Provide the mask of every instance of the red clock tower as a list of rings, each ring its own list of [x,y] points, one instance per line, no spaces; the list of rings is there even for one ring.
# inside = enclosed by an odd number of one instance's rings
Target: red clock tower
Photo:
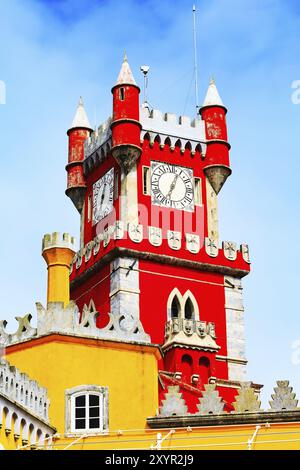
[[[231,172],[229,160],[230,145],[227,138],[226,111],[213,79],[210,83],[206,97],[197,119],[162,112],[139,102],[140,92],[125,56],[117,82],[113,88],[113,115],[92,133],[81,101],[79,106],[81,119],[76,119],[69,132],[68,195],[81,213],[81,247],[74,260],[70,277],[71,297],[82,311],[85,305],[92,305],[98,313],[97,326],[109,335],[111,318],[115,319],[125,339],[161,344],[163,359],[159,365],[159,393],[163,396],[166,385],[178,385],[188,405],[188,411],[195,412],[198,398],[207,383],[215,383],[229,411],[240,382],[245,380],[246,364],[244,330],[244,315],[241,280],[250,270],[248,246],[226,241],[220,245],[218,223],[218,199],[220,190]]]

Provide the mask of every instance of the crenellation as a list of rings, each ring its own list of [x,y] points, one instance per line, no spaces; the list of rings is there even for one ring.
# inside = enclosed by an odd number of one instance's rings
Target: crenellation
[[[55,233],[45,235],[42,242],[42,251],[44,251],[51,248],[68,248],[75,251],[75,238],[71,236],[71,235],[67,233],[63,233],[62,235],[58,232],[53,232]]]
[[[12,400],[43,420],[48,421],[48,414],[50,402],[47,396],[47,391],[45,387],[40,386],[38,382],[29,378],[27,374],[21,372],[15,367],[10,365],[8,361],[1,357],[0,362],[0,393]]]
[[[92,258],[97,256],[102,246],[106,249],[111,241],[123,239],[127,237],[136,243],[142,243],[146,238],[153,247],[160,247],[163,242],[161,229],[157,227],[150,227],[144,233],[143,226],[139,224],[129,223],[126,231],[122,221],[117,220],[114,224],[106,228],[103,233],[99,234],[76,253],[71,265],[70,275],[74,269],[79,270],[82,266],[83,262],[88,263]],[[200,255],[204,252],[210,257],[213,258],[223,255],[227,260],[232,261],[240,256],[245,262],[250,263],[248,245],[242,244],[239,251],[235,242],[224,242],[219,245],[219,241],[206,237],[202,246],[199,235],[170,231],[169,230],[165,241],[172,250],[176,251],[184,249],[195,256]],[[247,253],[244,252],[247,246]]]

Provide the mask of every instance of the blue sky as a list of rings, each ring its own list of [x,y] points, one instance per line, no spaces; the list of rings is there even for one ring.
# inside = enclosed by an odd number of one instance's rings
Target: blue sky
[[[111,87],[116,79],[125,48],[138,83],[142,84],[139,65],[146,63],[151,66],[149,101],[154,107],[179,114],[193,114],[193,90],[190,86],[193,70],[191,1],[177,0],[125,1],[69,0],[2,0],[0,8],[0,79],[7,84],[7,104],[0,106],[1,165],[1,223],[2,267],[0,274],[1,297],[0,318],[10,319],[9,330],[14,330],[16,323],[13,318],[35,310],[34,301],[46,301],[46,268],[40,255],[42,234],[53,231],[66,231],[79,236],[79,219],[70,201],[64,195],[66,179],[67,140],[65,133],[71,122],[79,96],[83,94],[90,120],[99,123],[111,113]],[[244,291],[249,379],[265,385],[263,396],[264,406],[276,379],[289,379],[300,397],[300,366],[292,363],[292,343],[300,339],[298,296],[299,288],[299,144],[300,106],[292,103],[292,81],[300,79],[298,44],[300,27],[300,8],[297,0],[197,0],[199,95],[203,99],[211,74],[215,76],[222,99],[229,109],[228,122],[233,174],[220,193],[219,202],[221,239],[249,243],[252,257],[252,272],[244,281]]]

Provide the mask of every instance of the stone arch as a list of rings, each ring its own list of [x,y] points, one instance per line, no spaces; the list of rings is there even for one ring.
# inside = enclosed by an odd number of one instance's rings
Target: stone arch
[[[193,372],[193,360],[191,355],[189,354],[183,354],[181,361],[182,377],[184,381],[190,381],[191,376]]]
[[[202,385],[203,385],[207,384],[211,375],[211,363],[209,358],[205,356],[201,356],[199,360],[199,374]]]
[[[200,320],[199,309],[198,304],[194,296],[190,290],[187,290],[183,297],[183,306],[184,304],[183,312],[184,318],[198,321]],[[187,318],[186,314],[187,313],[187,308],[189,308],[190,312],[190,318]]]
[[[29,424],[23,417],[20,424],[20,432],[22,444],[24,445],[28,443],[29,428]]]

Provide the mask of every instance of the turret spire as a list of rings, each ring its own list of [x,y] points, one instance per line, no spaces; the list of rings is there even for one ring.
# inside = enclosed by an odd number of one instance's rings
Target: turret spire
[[[215,79],[212,77],[210,81],[206,96],[203,105],[203,107],[212,106],[220,106],[224,107],[224,105],[220,96],[218,90],[216,86]]]
[[[136,82],[134,78],[130,67],[128,61],[126,52],[125,52],[123,61],[121,69],[117,80],[116,85],[128,84],[132,85],[136,85]]]
[[[71,128],[84,128],[92,130],[89,120],[86,113],[84,106],[83,98],[81,97],[80,97],[77,109],[72,123]]]

